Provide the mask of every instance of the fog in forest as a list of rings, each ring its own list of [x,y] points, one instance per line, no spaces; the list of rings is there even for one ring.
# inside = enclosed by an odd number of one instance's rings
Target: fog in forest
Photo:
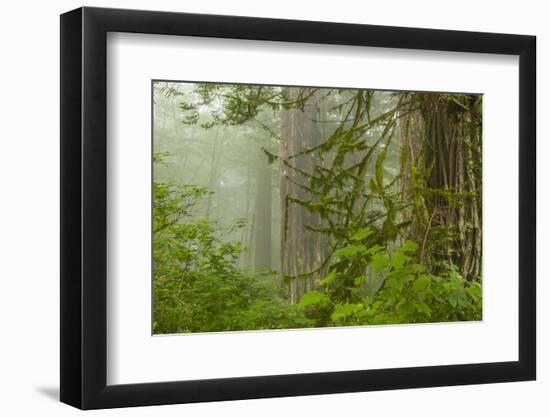
[[[172,333],[481,320],[481,123],[482,95],[421,93],[367,90],[154,81],[152,87],[153,101],[154,333]]]

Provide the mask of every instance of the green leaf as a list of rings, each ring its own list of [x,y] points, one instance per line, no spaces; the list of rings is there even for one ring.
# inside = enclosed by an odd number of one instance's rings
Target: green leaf
[[[415,310],[415,306],[412,302],[405,300],[401,300],[396,306],[396,307],[400,314],[407,316],[413,314]]]
[[[416,279],[413,284],[412,287],[415,292],[423,292],[427,289],[430,282],[430,276],[428,275],[422,275]]]
[[[306,308],[304,307],[315,305],[328,300],[328,297],[325,295],[316,291],[311,291],[303,295],[299,303],[299,307],[302,308]]]
[[[337,306],[331,316],[331,319],[335,321],[340,320],[346,318],[355,314],[363,309],[363,304],[343,304]]]
[[[406,273],[400,272],[393,272],[387,275],[387,281],[386,285],[390,288],[393,288],[400,292],[403,288],[404,284],[412,279],[412,276]]]
[[[475,282],[471,284],[471,285],[467,290],[468,295],[472,296],[471,297],[476,299],[480,299],[482,295],[482,288],[480,284],[476,282]]]
[[[456,306],[466,307],[470,304],[469,303],[466,297],[466,294],[463,288],[456,288],[455,290],[451,292],[448,296],[448,300],[452,307],[458,307]]]
[[[366,253],[369,254],[376,254],[382,250],[385,249],[381,246],[376,244],[377,245],[371,246],[371,247],[367,249]]]
[[[409,260],[412,259],[400,252],[396,252],[392,257],[390,261],[390,263],[394,268],[398,269],[402,268],[405,263]]]
[[[419,302],[415,304],[415,307],[418,312],[426,314],[428,316],[432,315],[431,314],[431,310],[429,306],[425,303],[423,302]]]
[[[370,267],[376,271],[379,272],[383,271],[389,264],[389,260],[387,256],[383,255],[374,255],[370,263]]]
[[[336,270],[332,270],[325,278],[320,281],[320,285],[322,285],[324,286],[329,284],[336,276]]]
[[[351,240],[358,241],[365,239],[373,233],[373,231],[368,228],[363,228],[355,233],[351,238]]]
[[[352,257],[366,252],[366,247],[363,245],[350,245],[343,248],[338,249],[335,253],[337,256],[344,257]]]
[[[415,252],[417,249],[417,245],[415,242],[408,240],[404,242],[400,249],[401,252],[406,253]]]
[[[412,273],[424,272],[425,271],[425,267],[424,266],[420,264],[415,263],[413,264],[408,266],[409,271]]]
[[[452,307],[455,308],[458,304],[458,299],[455,295],[451,294],[448,300]]]

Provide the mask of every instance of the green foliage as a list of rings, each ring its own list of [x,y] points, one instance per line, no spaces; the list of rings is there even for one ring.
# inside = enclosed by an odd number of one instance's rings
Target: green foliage
[[[352,300],[343,300],[340,293],[327,290],[338,275],[333,271],[322,281],[324,292],[312,291],[303,296],[299,305],[306,310],[306,316],[316,321],[316,326],[336,326],[382,324],[435,322],[471,320],[481,320],[481,285],[477,282],[469,282],[460,275],[455,266],[446,263],[444,272],[437,276],[429,273],[424,266],[416,262],[410,254],[416,250],[415,242],[407,241],[401,246],[393,249],[391,253],[379,250],[377,255],[372,256],[369,266],[375,271],[384,273],[385,277],[382,288],[373,295],[368,295],[360,290],[364,282],[363,276],[347,282],[353,286],[351,294],[361,294]],[[365,254],[355,253],[361,259]]]
[[[321,261],[313,271],[275,271],[251,273],[238,266],[248,241],[249,229],[239,233],[241,243],[236,242],[234,231],[243,228],[247,218],[224,226],[207,215],[201,218],[199,207],[212,197],[215,187],[181,186],[171,181],[154,183],[154,333],[167,333],[435,322],[480,320],[482,316],[482,293],[480,273],[473,266],[480,258],[480,251],[469,260],[466,236],[479,236],[481,219],[471,214],[482,207],[472,204],[480,199],[481,187],[474,184],[481,175],[481,151],[470,142],[481,125],[481,99],[462,94],[376,93],[372,91],[300,88],[297,96],[290,97],[287,88],[270,86],[212,84],[202,83],[184,93],[170,86],[160,88],[164,96],[177,100],[181,126],[209,132],[211,140],[196,158],[198,166],[209,159],[218,139],[215,127],[224,129],[239,128],[253,139],[259,134],[251,125],[269,134],[269,141],[257,147],[258,158],[274,172],[285,172],[284,180],[300,191],[281,195],[280,238],[283,249],[289,227],[288,212],[303,213],[303,219],[316,219],[309,224],[300,224],[308,233],[322,235],[323,243],[312,256]],[[277,153],[282,135],[274,128],[282,124],[283,111],[303,109],[312,104],[323,108],[323,137],[293,154]],[[402,120],[416,112],[422,112],[424,127],[415,126],[416,134],[427,142],[412,144],[410,150],[394,139],[408,135]],[[290,301],[287,284],[300,279],[309,280],[305,294]],[[244,182],[243,156],[237,149],[233,157],[241,172],[230,179]],[[447,155],[452,155],[456,173],[446,171]],[[168,153],[154,155],[155,164],[161,165]],[[226,130],[221,130],[221,140],[236,141]]]
[[[235,266],[242,249],[238,243],[226,242],[221,238],[225,230],[215,222],[204,218],[196,218],[192,216],[195,207],[209,192],[203,188],[191,186],[177,187],[171,184],[154,183],[154,188],[154,312],[154,333],[205,332],[256,329],[269,329],[312,326],[313,322],[305,317],[300,308],[287,303],[283,289],[276,284],[277,277],[272,275],[257,276],[244,274]]]
[[[354,241],[360,241],[365,239],[370,236],[373,232],[371,229],[367,228],[363,228],[356,232],[350,239]]]
[[[359,254],[364,254],[367,250],[367,248],[363,245],[349,245],[347,246],[339,249],[335,251],[335,255],[340,257],[347,258],[356,256]]]
[[[342,322],[348,318],[352,317],[363,310],[364,306],[361,304],[342,304],[335,307],[333,312],[331,316],[331,320],[335,322]]]
[[[311,291],[307,293],[301,298],[299,305],[299,307],[304,308],[311,306],[319,305],[327,302],[329,298],[325,295],[316,291]]]

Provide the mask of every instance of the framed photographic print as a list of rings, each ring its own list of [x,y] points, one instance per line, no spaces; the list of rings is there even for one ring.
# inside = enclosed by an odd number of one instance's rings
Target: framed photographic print
[[[536,233],[535,156],[535,38],[531,36],[83,7],[61,15],[61,401],[85,409],[533,380],[536,374],[535,260]]]

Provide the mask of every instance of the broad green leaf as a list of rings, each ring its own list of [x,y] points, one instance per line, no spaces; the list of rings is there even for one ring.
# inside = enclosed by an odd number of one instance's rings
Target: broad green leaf
[[[461,306],[461,307],[465,307],[469,306],[469,302],[466,296],[465,290],[461,287],[457,288],[448,295],[448,300],[450,304],[454,307]]]
[[[409,260],[412,259],[400,252],[396,252],[392,257],[390,261],[390,263],[394,268],[398,269],[402,268],[405,263]]]
[[[336,270],[332,270],[325,278],[320,281],[320,284],[324,286],[329,284],[336,276]]]
[[[402,246],[401,245],[400,251],[404,253],[408,253],[416,251],[417,247],[417,244],[412,241],[408,240],[407,241],[406,240]]]
[[[431,309],[426,303],[422,302],[419,302],[415,304],[415,307],[418,312],[426,314],[428,316],[432,315],[431,314]]]
[[[351,316],[363,309],[363,304],[344,304],[342,305],[338,305],[335,309],[330,318],[335,321]]]
[[[382,250],[383,249],[385,249],[381,246],[379,245],[376,245],[369,247],[366,252],[368,254],[376,254]]]
[[[391,288],[393,288],[400,292],[403,288],[404,284],[412,279],[412,276],[406,273],[400,272],[393,272],[389,274],[388,275],[386,279],[386,285]]]
[[[406,300],[401,300],[396,306],[396,307],[400,314],[405,315],[410,315],[414,313],[415,309],[415,305],[411,302]]]
[[[342,257],[352,257],[357,255],[358,254],[365,253],[367,248],[363,245],[350,245],[339,249],[335,252],[336,255]]]
[[[328,297],[325,295],[316,291],[311,291],[303,295],[299,303],[299,307],[304,308],[308,306],[314,305],[328,300]]]
[[[452,307],[456,307],[458,304],[458,298],[455,296],[451,294],[448,300]]]
[[[370,263],[370,267],[376,271],[379,272],[383,271],[389,264],[389,260],[387,256],[383,255],[374,255]]]
[[[355,233],[355,234],[350,238],[355,241],[359,241],[364,239],[371,235],[374,232],[368,228],[363,228]]]
[[[414,282],[412,287],[415,292],[423,292],[427,289],[430,282],[430,276],[428,275],[421,275],[421,276],[417,278]]]
[[[478,299],[481,298],[482,294],[482,289],[480,284],[476,282],[475,282],[471,284],[471,285],[467,290],[468,295],[469,295],[474,298]]]

